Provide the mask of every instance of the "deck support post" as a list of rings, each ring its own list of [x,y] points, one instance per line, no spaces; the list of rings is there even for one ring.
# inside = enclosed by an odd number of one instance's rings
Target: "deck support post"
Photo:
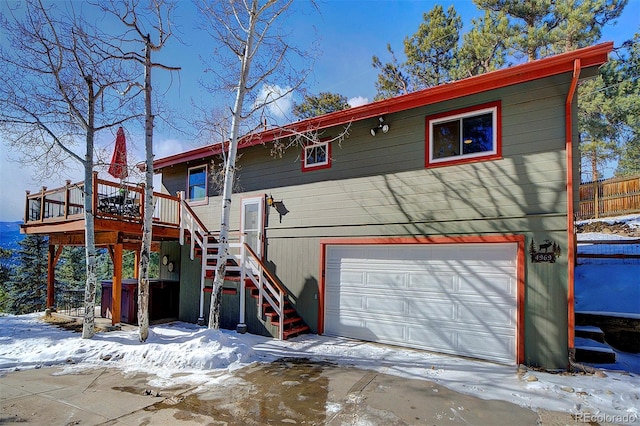
[[[112,296],[111,311],[112,309],[112,325],[118,325],[121,321],[121,306],[122,284],[123,248],[123,244],[119,243],[113,246],[113,265]]]
[[[134,252],[134,263],[133,274],[133,278],[137,280],[139,277],[139,270],[138,266],[140,263],[140,249],[136,249]]]

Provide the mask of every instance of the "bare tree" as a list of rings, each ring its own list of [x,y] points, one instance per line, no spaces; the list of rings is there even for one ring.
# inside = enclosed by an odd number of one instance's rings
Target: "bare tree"
[[[242,136],[250,133],[263,123],[263,117],[257,118],[257,112],[264,114],[266,107],[289,95],[303,82],[306,72],[301,70],[294,70],[289,57],[296,54],[301,58],[308,58],[306,53],[297,49],[287,42],[282,26],[293,0],[246,0],[212,1],[202,0],[198,7],[206,22],[206,29],[217,43],[213,53],[216,62],[208,71],[214,72],[218,78],[212,89],[235,90],[235,100],[231,109],[231,120],[228,149],[225,165],[218,254],[208,324],[209,328],[219,328],[222,287],[226,271],[226,261],[229,255],[229,221],[238,143]],[[268,96],[260,96],[259,90],[267,88]],[[276,87],[285,87],[280,90],[268,90]],[[241,132],[243,124],[246,130]]]
[[[152,61],[152,52],[160,51],[172,36],[172,24],[171,17],[176,3],[159,0],[147,3],[145,7],[140,7],[137,0],[125,0],[117,3],[113,1],[108,5],[102,5],[104,10],[116,16],[129,30],[129,34],[125,35],[125,44],[144,45],[144,55],[134,51],[122,52],[122,58],[136,61],[144,67],[144,84],[138,84],[144,92],[145,106],[145,207],[143,221],[143,231],[139,267],[138,296],[138,312],[139,338],[142,343],[147,340],[149,332],[149,264],[151,249],[153,221],[153,177],[154,173],[153,162],[153,143],[154,115],[152,109],[152,83],[151,74],[153,67],[171,71],[179,71],[180,67],[171,67]],[[153,42],[150,31],[154,32]],[[126,38],[131,34],[133,39]]]
[[[84,303],[85,312],[82,337],[91,338],[94,334],[96,279],[96,260],[92,184],[94,161],[94,140],[97,132],[122,124],[134,114],[127,112],[127,106],[131,104],[133,98],[122,94],[125,86],[135,78],[123,62],[113,56],[111,47],[102,41],[105,35],[76,15],[71,2],[56,4],[64,6],[64,10],[44,5],[40,0],[27,0],[20,9],[8,10],[2,17],[2,28],[8,41],[7,47],[0,50],[0,131],[11,148],[22,153],[26,159],[40,166],[46,172],[66,165],[67,160],[71,159],[81,164],[84,170],[84,199],[86,266],[86,281]],[[84,137],[84,144],[79,142]]]

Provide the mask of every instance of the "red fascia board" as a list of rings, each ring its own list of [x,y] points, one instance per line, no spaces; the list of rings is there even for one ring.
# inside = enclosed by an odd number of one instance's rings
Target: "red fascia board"
[[[271,129],[242,138],[239,143],[239,149],[270,142],[300,132],[323,129],[350,123],[462,97],[521,83],[573,71],[574,59],[580,59],[582,69],[607,63],[609,53],[613,50],[613,41],[600,44],[503,69],[403,95],[344,110],[339,111],[289,124],[283,127]],[[157,169],[185,162],[209,157],[221,151],[221,144],[211,145],[158,160],[154,163],[154,168]]]

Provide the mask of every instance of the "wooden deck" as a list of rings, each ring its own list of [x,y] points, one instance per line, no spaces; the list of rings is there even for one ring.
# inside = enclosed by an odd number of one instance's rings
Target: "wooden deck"
[[[139,249],[142,235],[142,220],[146,206],[144,202],[144,186],[140,185],[125,184],[99,179],[94,173],[93,185],[92,208],[94,216],[96,246],[108,246],[114,244],[123,244],[125,249]],[[72,184],[68,181],[64,187],[49,190],[44,188],[38,193],[27,193],[25,209],[25,222],[21,227],[21,231],[26,234],[48,235],[52,245],[84,245],[85,239],[84,182]],[[180,217],[180,198],[156,192],[154,196],[154,208],[152,238],[155,243],[165,240],[175,240],[179,239]]]
[[[113,264],[113,280],[112,293],[113,309],[111,321],[112,325],[119,325],[121,320],[122,262],[124,249],[134,251],[134,262],[138,264],[142,247],[142,223],[146,206],[144,200],[144,186],[101,180],[95,172],[91,181],[92,191],[91,210],[93,214],[95,246],[108,248]],[[25,223],[20,227],[23,234],[47,235],[49,239],[47,289],[47,308],[56,308],[55,291],[55,267],[65,246],[85,246],[85,210],[84,201],[87,193],[83,182],[73,184],[68,180],[65,186],[51,190],[44,188],[36,194],[27,193],[25,208]],[[154,192],[153,207],[152,251],[159,251],[160,242],[166,240],[180,240],[181,198]],[[134,278],[138,278],[138,268],[134,268]]]

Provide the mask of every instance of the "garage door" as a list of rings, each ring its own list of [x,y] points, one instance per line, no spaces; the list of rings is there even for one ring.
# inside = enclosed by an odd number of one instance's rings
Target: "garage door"
[[[369,341],[400,345],[512,364],[516,363],[517,295],[516,262],[517,243],[491,243],[487,244],[342,245],[328,245],[326,249],[325,304],[324,331],[326,335],[349,337]]]

